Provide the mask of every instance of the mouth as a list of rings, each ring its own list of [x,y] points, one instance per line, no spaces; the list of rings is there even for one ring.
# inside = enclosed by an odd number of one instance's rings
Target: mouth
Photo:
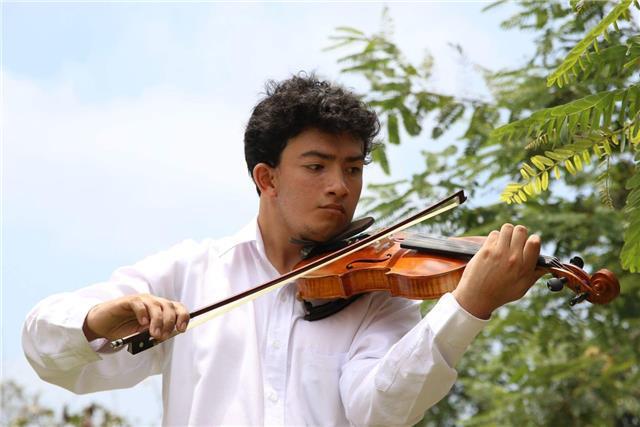
[[[320,206],[321,209],[324,209],[331,212],[343,214],[343,215],[346,213],[344,208],[342,205],[336,204],[328,204],[326,205]]]

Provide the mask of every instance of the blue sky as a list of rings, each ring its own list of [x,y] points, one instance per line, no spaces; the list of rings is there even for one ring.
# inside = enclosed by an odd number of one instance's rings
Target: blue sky
[[[267,78],[281,79],[301,70],[313,71],[363,92],[367,87],[358,77],[341,75],[336,60],[343,52],[323,52],[336,26],[353,26],[369,33],[379,31],[383,3],[121,3],[5,2],[2,6],[3,209],[2,330],[2,377],[16,379],[51,405],[97,401],[143,424],[157,423],[160,415],[160,384],[153,379],[132,390],[79,397],[38,380],[22,356],[19,333],[26,313],[41,299],[53,293],[66,292],[105,279],[115,269],[187,238],[219,237],[233,232],[253,217],[258,201],[245,169],[242,151],[242,130]],[[459,43],[473,62],[492,68],[514,65],[530,51],[529,36],[501,31],[498,24],[508,11],[479,12],[487,4],[451,2],[427,3],[387,3],[395,27],[394,38],[409,59],[419,63],[427,48],[437,60],[433,88],[453,94],[485,96],[485,88],[463,66],[447,42]],[[425,135],[390,151],[394,178],[404,177],[421,167],[419,150],[437,147]],[[385,180],[374,164],[366,171],[368,183]]]

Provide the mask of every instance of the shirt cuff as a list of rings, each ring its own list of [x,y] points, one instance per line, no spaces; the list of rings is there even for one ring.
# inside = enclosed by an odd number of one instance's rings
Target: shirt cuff
[[[92,301],[87,299],[86,306],[75,315],[70,318],[70,325],[75,328],[79,326],[82,336],[94,353],[110,354],[123,349],[113,350],[110,345],[111,340],[104,338],[97,338],[91,341],[88,341],[83,330],[84,322],[91,308],[104,301],[96,300]]]
[[[446,293],[425,317],[431,329],[435,336],[435,340],[444,358],[451,367],[455,366],[473,340],[489,321],[475,317],[462,308],[451,293]]]
[[[101,340],[96,340],[91,343],[89,343],[83,331],[83,327],[86,316],[91,308],[102,301],[90,299],[90,300],[84,298],[73,301],[73,307],[70,306],[66,315],[61,322],[62,344],[63,351],[44,355],[42,357],[46,364],[54,366],[58,369],[69,370],[87,363],[93,362],[102,359],[95,350],[106,343]]]

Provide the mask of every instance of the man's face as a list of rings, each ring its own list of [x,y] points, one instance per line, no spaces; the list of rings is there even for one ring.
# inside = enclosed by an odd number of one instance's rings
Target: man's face
[[[276,204],[280,217],[293,238],[326,241],[345,229],[351,221],[362,189],[362,174],[364,163],[363,142],[347,134],[329,134],[316,129],[307,129],[290,140],[281,155],[280,163],[275,169],[274,182]]]

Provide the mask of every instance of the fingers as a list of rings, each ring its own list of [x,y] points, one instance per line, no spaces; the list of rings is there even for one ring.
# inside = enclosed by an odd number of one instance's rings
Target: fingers
[[[498,231],[494,230],[490,232],[490,233],[485,240],[483,244],[484,249],[485,248],[490,248],[494,247],[497,243],[499,238],[500,233]]]
[[[185,332],[189,319],[189,313],[182,304],[162,298],[148,295],[135,302],[132,307],[140,324],[144,325],[144,320],[149,319],[149,332],[154,339],[161,340],[167,339],[176,328],[179,332]]]
[[[138,322],[141,326],[147,326],[149,323],[149,317],[148,313],[147,308],[144,303],[140,300],[135,300],[131,302],[131,307],[135,315]]]
[[[162,307],[160,303],[154,299],[149,299],[145,301],[145,305],[149,314],[150,318],[150,323],[149,332],[153,338],[161,339],[162,335],[163,327],[163,320]]]
[[[498,249],[504,252],[508,251],[511,245],[512,236],[514,229],[514,225],[507,223],[503,224],[499,233],[498,241],[497,243]]]
[[[527,228],[521,225],[514,226],[508,223],[503,224],[499,233],[497,233],[497,248],[504,253],[515,253],[519,255],[522,254],[525,243],[527,240]],[[491,233],[496,233],[495,231]]]
[[[507,223],[501,227],[500,232],[492,231],[487,238],[487,242],[491,240],[495,241],[495,255],[511,269],[515,272],[528,276],[533,272],[536,267],[541,245],[540,238],[536,235],[528,236],[528,232],[527,228],[521,225],[512,226],[514,225]]]
[[[185,332],[190,319],[189,313],[183,305],[179,303],[173,303],[176,310],[177,316],[177,330],[181,332]]]
[[[529,237],[526,241],[523,252],[524,259],[524,263],[525,271],[533,271],[536,267],[538,259],[540,252],[541,242],[539,236],[534,234]]]
[[[161,306],[162,312],[162,318],[163,322],[162,331],[162,335],[161,339],[167,339],[170,334],[174,330],[176,323],[176,318],[177,316],[172,302],[167,300],[161,299],[159,302]]]
[[[526,243],[528,234],[527,232],[527,228],[521,225],[516,225],[513,229],[511,238],[510,247],[522,253]]]

